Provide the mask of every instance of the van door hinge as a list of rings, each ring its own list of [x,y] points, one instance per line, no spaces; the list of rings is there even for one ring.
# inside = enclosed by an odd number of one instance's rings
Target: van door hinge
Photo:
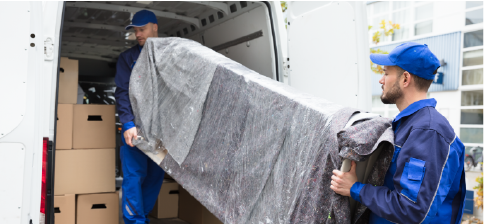
[[[47,37],[45,41],[44,42],[44,60],[48,61],[52,61],[54,58],[54,53],[53,55],[54,49],[54,43],[52,39],[53,38]]]

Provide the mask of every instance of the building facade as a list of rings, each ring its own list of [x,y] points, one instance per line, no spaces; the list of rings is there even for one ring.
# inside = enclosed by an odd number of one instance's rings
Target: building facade
[[[400,25],[400,29],[395,30],[393,34],[388,36],[382,35],[378,44],[370,43],[371,49],[389,52],[401,43],[411,41],[426,44],[441,61],[441,66],[438,70],[439,73],[429,89],[428,97],[437,99],[436,109],[446,117],[466,147],[466,153],[469,153],[469,149],[476,146],[483,146],[483,26],[483,1],[455,1],[439,2],[417,1],[394,2],[384,1],[380,2],[374,1],[367,4],[367,10],[368,22],[371,27],[369,30],[370,42],[374,33],[378,31],[383,32],[381,25],[382,20],[389,21]],[[386,105],[381,102],[380,97],[382,90],[378,81],[382,75],[372,72],[372,112],[391,118],[395,117],[399,112],[395,105]],[[470,191],[476,184],[472,175],[481,175],[469,172],[466,176],[467,186]],[[474,211],[474,213],[482,217],[482,210]]]

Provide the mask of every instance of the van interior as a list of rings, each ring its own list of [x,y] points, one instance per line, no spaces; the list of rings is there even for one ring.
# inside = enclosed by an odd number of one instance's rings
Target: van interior
[[[65,2],[61,31],[60,56],[78,61],[78,94],[84,94],[76,104],[94,104],[115,105],[116,101],[114,96],[116,68],[117,59],[122,52],[138,44],[133,29],[128,30],[124,28],[129,25],[134,14],[138,11],[145,9],[154,12],[158,20],[158,37],[175,37],[191,39],[224,55],[265,76],[279,81],[274,29],[269,2],[248,2],[244,1],[224,2],[178,2],[156,1],[115,1],[113,2]],[[111,131],[116,132],[116,189],[121,188],[122,178],[122,172],[119,153],[121,144],[121,129],[122,125],[119,121],[118,116],[113,114],[116,118],[116,129]],[[47,223],[55,217],[47,215],[45,219]],[[122,224],[122,214],[118,214]]]

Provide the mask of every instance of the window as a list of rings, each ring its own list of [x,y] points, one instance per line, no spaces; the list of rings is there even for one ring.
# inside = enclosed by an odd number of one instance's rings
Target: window
[[[388,12],[389,8],[389,2],[385,1],[380,2],[374,3],[373,8],[374,8],[374,12],[372,13],[376,14],[379,14]]]
[[[483,84],[483,68],[478,68],[480,69],[464,70],[463,69],[462,76],[462,85],[476,85]]]
[[[479,9],[475,10],[466,12],[466,25],[476,24],[484,22],[483,21],[483,13],[482,9]]]
[[[461,94],[460,138],[466,147],[483,145],[483,113],[484,109],[483,102],[483,41],[482,39],[483,33],[482,29],[478,29],[463,33],[462,44],[462,71]],[[482,11],[482,2],[478,4],[466,2],[466,7],[472,10],[480,6]]]
[[[481,128],[462,128],[460,129],[460,133],[461,137],[460,138],[463,143],[483,143],[483,129]]]
[[[483,22],[483,2],[481,1],[466,1],[466,11],[465,24],[467,25],[478,24]]]
[[[430,33],[432,32],[433,22],[432,17],[433,19],[433,3],[429,3],[431,4],[427,4],[419,6],[415,8],[415,16],[414,20],[417,21],[424,21],[422,22],[417,22],[414,27],[414,32],[415,36]],[[422,20],[427,20],[425,21]]]
[[[422,23],[415,24],[415,28],[414,32],[416,36],[419,35],[425,34],[427,33],[431,33],[432,31],[432,25],[433,25],[432,21],[426,21],[424,22],[420,22]]]
[[[482,125],[483,123],[483,109],[464,109],[462,110],[461,111],[461,124],[478,124]]]
[[[418,21],[431,18],[433,17],[433,3],[429,3],[431,4],[426,4],[415,8],[415,21]]]
[[[483,2],[481,1],[467,1],[466,4],[466,9],[477,7],[482,6],[483,4]]]
[[[383,1],[374,3],[367,5],[368,20],[369,24],[372,28],[370,31],[371,36],[379,30],[381,34],[381,24],[382,20],[389,21],[400,25],[400,29],[395,29],[393,34],[388,37],[384,35],[380,35],[380,43],[403,40],[419,35],[427,34],[434,31],[434,10],[435,4],[431,2],[395,1]]]
[[[407,1],[394,1],[393,4],[393,10],[396,10],[404,8],[409,7],[411,2]]]
[[[483,50],[481,49],[479,50],[477,50],[464,52],[463,57],[463,65],[464,67],[467,66],[482,65],[483,63]]]
[[[394,30],[394,35],[393,33],[392,40],[395,41],[405,39],[409,37],[409,29],[407,24],[411,23],[411,21],[412,21],[410,16],[411,10],[412,9],[408,8],[403,10],[397,11],[393,13],[393,22],[397,24],[400,24],[400,29],[398,29]],[[397,7],[399,8],[404,7],[409,5],[407,1],[406,4],[395,2],[393,2],[394,6],[398,5]]]
[[[462,91],[461,96],[461,106],[470,106],[483,105],[483,91],[481,90],[476,90],[472,91]]]
[[[469,32],[464,34],[464,48],[479,46],[483,46],[483,30],[479,30],[477,31]]]

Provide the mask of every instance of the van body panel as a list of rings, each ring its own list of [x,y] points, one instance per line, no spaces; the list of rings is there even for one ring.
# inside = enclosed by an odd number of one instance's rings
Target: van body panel
[[[5,23],[7,34],[0,37],[8,54],[3,54],[1,59],[2,63],[1,84],[0,92],[2,96],[0,103],[3,113],[0,119],[1,127],[15,120],[15,126],[0,138],[2,157],[9,158],[0,164],[1,169],[18,178],[5,180],[12,184],[1,184],[0,189],[0,198],[13,198],[0,205],[0,222],[5,223],[38,223],[40,215],[40,199],[42,172],[42,155],[43,143],[42,128],[44,93],[42,62],[44,53],[42,27],[42,2],[0,2],[0,14],[3,21],[11,21],[15,19],[15,23]],[[16,196],[18,191],[22,192],[20,196]],[[2,222],[5,218],[8,222]]]
[[[358,40],[367,36],[361,29],[357,29],[357,24],[366,27],[366,17],[365,12],[356,12],[366,9],[358,6],[365,3],[353,2],[290,2],[288,6],[288,57],[289,85],[301,90],[341,105],[357,108],[364,110],[369,110],[369,104],[359,102],[361,101],[370,102],[371,98],[369,94],[363,94],[364,89],[360,90],[369,78],[369,74],[363,70],[369,67],[366,59],[369,55],[368,43]],[[360,79],[366,81],[360,83]]]
[[[230,47],[226,49],[219,50],[218,52],[231,59],[238,62],[262,75],[275,79],[275,74],[272,37],[270,24],[267,23],[267,8],[262,4],[261,6],[212,28],[205,31],[204,34],[205,46],[210,48],[253,33],[259,31],[263,31],[263,36],[247,42]]]

